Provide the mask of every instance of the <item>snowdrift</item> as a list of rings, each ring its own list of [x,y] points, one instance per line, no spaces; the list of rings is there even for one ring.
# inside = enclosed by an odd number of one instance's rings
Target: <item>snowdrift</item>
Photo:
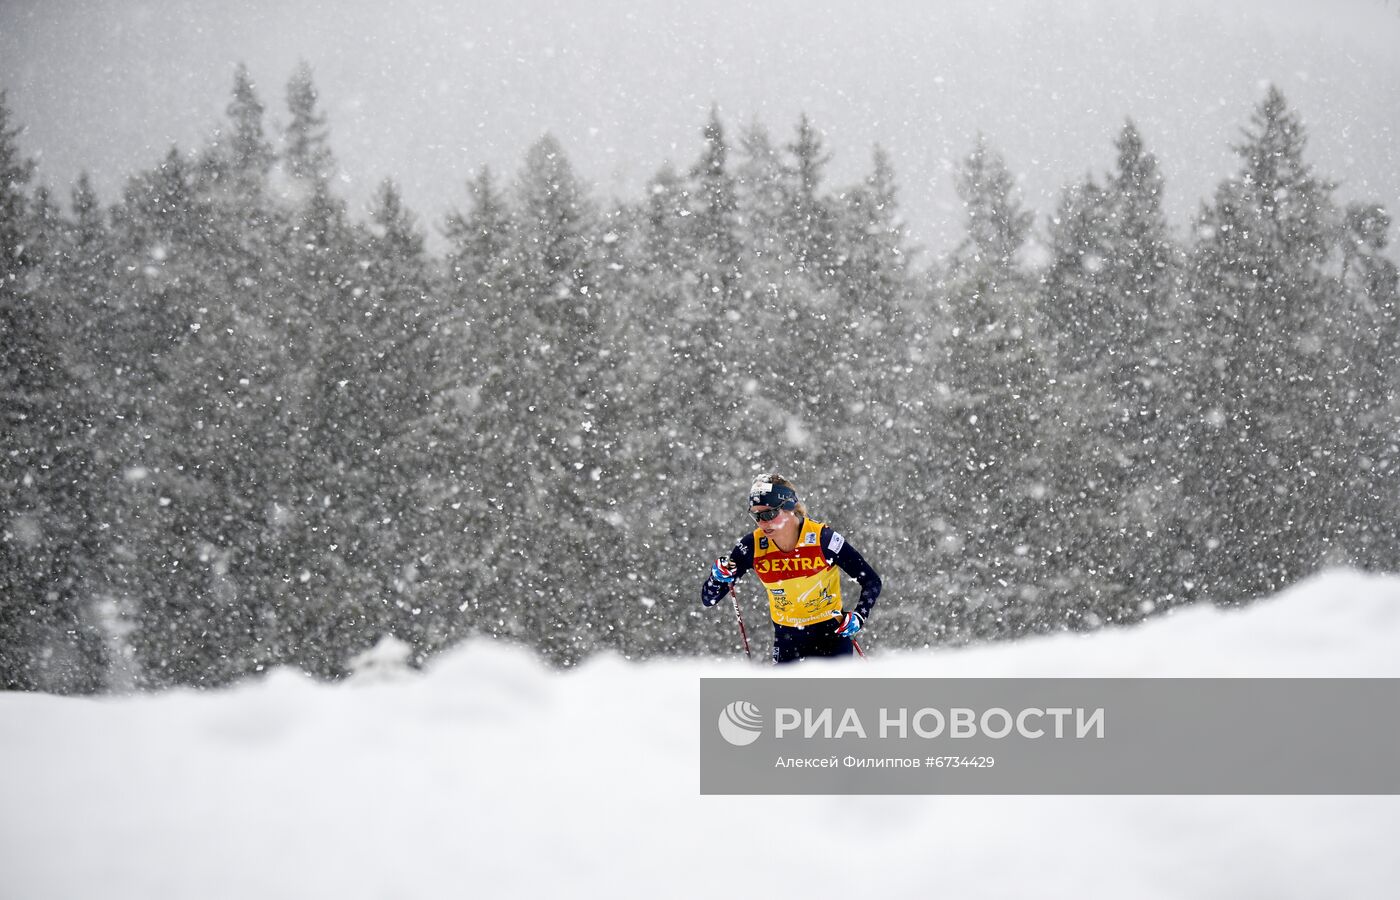
[[[603,656],[570,673],[551,672],[524,650],[482,641],[462,646],[425,672],[325,686],[285,670],[226,691],[88,699],[0,693],[0,899],[57,898],[430,898],[468,896],[758,896],[1239,898],[1389,897],[1400,874],[1393,839],[1400,831],[1400,797],[701,797],[698,792],[698,678],[703,675],[994,676],[1400,676],[1400,579],[1333,571],[1243,610],[1188,609],[1127,629],[920,654],[888,654],[868,662],[773,671],[738,661],[674,660],[635,664]]]

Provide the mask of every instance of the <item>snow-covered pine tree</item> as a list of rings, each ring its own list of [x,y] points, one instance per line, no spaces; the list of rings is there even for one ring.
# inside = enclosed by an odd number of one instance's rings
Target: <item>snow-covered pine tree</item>
[[[466,184],[470,207],[466,213],[455,211],[448,215],[444,229],[448,245],[446,258],[448,282],[453,292],[451,296],[472,319],[488,324],[492,317],[502,311],[498,300],[510,290],[509,256],[511,220],[506,198],[497,185],[494,174],[489,167],[484,167]]]
[[[716,109],[700,133],[704,142],[699,157],[684,176],[667,164],[652,178],[644,197],[614,231],[622,245],[617,290],[630,301],[621,336],[629,351],[619,377],[630,389],[623,395],[620,462],[631,473],[620,487],[621,508],[639,510],[636,516],[616,516],[623,538],[617,546],[618,557],[633,574],[675,568],[654,536],[664,529],[671,547],[719,545],[733,539],[736,507],[713,487],[731,477],[728,434],[742,388],[740,347],[747,344],[735,178],[728,166],[729,150]],[[631,576],[616,588],[632,627],[618,637],[624,653],[695,652],[714,646],[715,633],[696,617],[683,615],[691,601],[694,560],[682,564],[675,578],[654,579]]]
[[[779,147],[775,145],[769,129],[762,122],[754,121],[741,129],[738,146],[738,159],[735,169],[736,203],[742,243],[747,251],[745,255],[746,299],[750,299],[757,286],[774,280],[777,273],[792,269],[796,265],[785,232],[787,170]]]
[[[936,506],[949,518],[951,539],[939,543],[957,577],[967,581],[954,585],[954,597],[941,599],[935,608],[956,622],[970,620],[975,634],[1011,636],[1061,624],[1043,619],[1039,603],[1044,565],[1055,543],[1047,524],[1050,507],[1048,447],[1042,439],[1049,394],[1044,334],[1032,281],[1018,258],[1030,234],[1032,215],[1022,207],[1011,174],[1001,156],[981,137],[958,169],[956,186],[967,213],[967,236],[955,252],[940,291],[946,311],[944,371],[935,370],[946,387],[947,420],[931,442],[947,493]],[[966,613],[956,606],[966,600]]]
[[[328,121],[318,106],[319,97],[310,67],[303,62],[290,78],[285,90],[287,111],[290,118],[282,136],[280,185],[282,201],[289,207],[287,229],[282,244],[290,251],[293,264],[289,292],[298,299],[293,308],[310,319],[306,322],[307,332],[314,332],[317,318],[334,311],[337,289],[353,266],[354,244],[344,201],[333,192],[330,180],[338,167],[329,141]]]
[[[291,575],[298,570],[296,457],[288,439],[288,408],[293,405],[286,365],[289,344],[301,321],[283,293],[285,263],[277,252],[282,226],[268,186],[275,155],[263,128],[264,107],[244,66],[237,69],[226,123],[202,153],[187,182],[193,228],[164,244],[147,274],[180,313],[187,332],[159,359],[157,398],[148,415],[151,443],[146,464],[156,493],[156,533],[166,555],[162,581],[147,602],[178,608],[181,627],[172,634],[155,634],[159,660],[148,659],[142,669],[157,680],[219,684],[284,660],[283,615],[294,607]]]
[[[513,425],[493,448],[510,470],[491,486],[515,539],[550,528],[553,551],[544,558],[515,559],[515,583],[507,587],[520,632],[552,660],[566,662],[580,658],[616,624],[596,599],[566,591],[579,569],[602,569],[608,556],[611,502],[595,486],[609,471],[609,457],[616,438],[613,401],[606,391],[609,369],[616,364],[607,334],[616,324],[609,298],[601,297],[599,214],[558,141],[548,134],[530,148],[514,188],[516,224],[512,254],[518,266],[508,343],[515,352]]]
[[[329,130],[326,116],[319,109],[319,93],[315,86],[313,71],[308,63],[301,61],[288,82],[285,93],[287,108],[290,118],[284,132],[281,160],[287,176],[303,183],[323,182],[332,177],[336,167],[334,156],[329,144]]]
[[[0,688],[76,692],[100,688],[103,649],[81,571],[94,555],[82,481],[86,476],[87,455],[80,424],[69,402],[75,391],[59,349],[65,320],[51,280],[58,212],[40,191],[32,199],[27,190],[35,165],[19,151],[19,129],[11,127],[7,98],[0,92],[0,507],[6,517],[0,525]]]
[[[689,232],[694,236],[689,252],[694,258],[694,270],[700,282],[701,289],[707,291],[715,302],[709,307],[713,311],[722,311],[737,299],[737,287],[741,278],[741,253],[738,236],[738,203],[736,179],[729,166],[729,147],[717,107],[712,107],[709,118],[703,130],[704,145],[702,153],[689,172],[692,187],[688,191],[693,210]]]
[[[831,211],[822,192],[826,168],[831,159],[821,135],[804,112],[800,117],[793,141],[786,146],[790,159],[784,184],[786,189],[786,223],[788,237],[798,271],[808,276],[817,284],[829,284],[833,281],[837,264]]]
[[[720,258],[697,243],[704,228],[694,217],[703,215],[696,178],[722,179],[722,173],[705,169],[702,160],[687,178],[668,163],[652,177],[642,198],[614,213],[607,227],[606,290],[623,304],[615,341],[625,350],[614,372],[618,426],[606,489],[617,504],[606,513],[617,535],[611,552],[622,573],[608,592],[619,626],[607,634],[607,645],[631,656],[661,648],[692,652],[703,647],[705,629],[684,626],[688,592],[675,590],[682,578],[646,578],[641,574],[667,570],[657,533],[666,533],[668,547],[693,546],[718,514],[711,486],[717,464],[708,435],[725,416],[718,406],[731,401],[724,379],[730,323],[723,312],[727,305]],[[694,563],[674,558],[669,566],[688,572]],[[707,144],[706,155],[716,152],[713,144]]]
[[[851,539],[880,557],[880,572],[894,584],[927,586],[932,575],[925,564],[933,552],[928,536],[909,526],[936,494],[937,475],[930,463],[928,443],[932,414],[925,379],[915,377],[915,360],[911,358],[913,290],[910,263],[913,253],[900,209],[896,174],[890,156],[878,145],[872,149],[871,166],[864,179],[829,198],[835,237],[837,303],[823,323],[826,339],[834,354],[825,377],[838,383],[840,403],[833,403],[828,439],[837,483]],[[880,612],[882,637],[891,638],[901,629],[921,630],[925,622],[901,618],[907,614],[917,618],[925,612],[917,606],[891,604]]]
[[[1198,239],[1191,256],[1192,301],[1199,315],[1201,422],[1191,453],[1190,500],[1209,511],[1209,521],[1193,536],[1207,593],[1219,602],[1240,602],[1288,585],[1343,548],[1338,545],[1340,486],[1347,482],[1349,433],[1356,425],[1341,415],[1346,390],[1345,363],[1334,354],[1333,317],[1341,305],[1336,279],[1338,214],[1332,199],[1333,187],[1315,174],[1305,158],[1306,129],[1277,88],[1270,87],[1235,150],[1241,162],[1238,173],[1220,185],[1197,222]]]
[[[849,366],[832,378],[817,377],[835,368],[851,347],[845,340],[846,314],[835,286],[835,257],[830,202],[820,191],[829,159],[818,132],[805,115],[800,119],[794,141],[777,152],[757,126],[748,133],[739,178],[745,186],[747,233],[755,248],[774,247],[776,255],[755,252],[747,274],[740,327],[730,333],[741,340],[731,346],[731,356],[737,360],[741,390],[729,446],[736,457],[753,459],[755,470],[773,465],[775,459],[802,455],[813,474],[825,479],[835,473],[823,455],[840,448],[826,431],[834,395],[849,393]],[[802,483],[813,496],[823,486],[809,477]]]
[[[196,683],[207,674],[207,664],[221,655],[220,636],[227,618],[208,607],[197,571],[185,570],[192,542],[186,539],[171,507],[189,485],[197,485],[196,473],[166,467],[169,441],[183,439],[178,419],[182,414],[191,430],[199,420],[180,404],[175,390],[185,387],[171,380],[174,353],[196,332],[193,326],[201,324],[199,309],[218,308],[196,258],[209,226],[209,202],[197,194],[195,173],[179,147],[172,147],[158,166],[130,177],[112,214],[115,263],[111,285],[113,310],[124,326],[111,333],[104,353],[116,378],[108,389],[113,400],[110,422],[117,423],[109,446],[121,478],[122,531],[114,537],[116,558],[130,560],[131,589],[140,606],[131,639],[145,684]],[[197,499],[179,512],[196,511],[201,505]]]
[[[454,332],[417,218],[405,206],[396,185],[386,179],[376,193],[367,226],[362,230],[360,261],[350,294],[349,310],[336,358],[346,364],[332,391],[343,426],[340,435],[345,467],[339,476],[348,493],[349,560],[373,559],[373,566],[351,565],[348,587],[360,608],[358,618],[336,610],[344,629],[328,649],[340,660],[371,645],[381,634],[391,633],[409,642],[420,655],[444,645],[455,631],[457,599],[445,593],[440,569],[465,543],[459,527],[448,533],[456,540],[443,541],[436,512],[450,493],[462,435],[442,435],[437,420],[454,402],[451,396],[459,370],[449,365]]]
[[[836,247],[835,284],[839,305],[826,327],[832,345],[845,345],[842,362],[848,369],[853,388],[847,395],[857,406],[846,410],[851,419],[883,427],[891,424],[902,397],[899,387],[908,381],[906,309],[909,303],[909,264],[912,253],[899,207],[895,174],[888,154],[877,145],[872,152],[872,169],[861,182],[830,199]]]
[[[207,157],[213,170],[215,184],[208,186],[212,194],[223,194],[226,201],[234,205],[246,205],[251,212],[259,211],[267,185],[267,179],[275,159],[275,152],[266,135],[264,123],[265,109],[247,67],[241,63],[236,67],[232,97],[226,110],[227,120],[215,137]]]
[[[140,607],[130,555],[117,552],[117,536],[126,534],[126,489],[120,452],[125,425],[111,413],[123,405],[117,393],[123,375],[113,358],[112,347],[128,323],[121,313],[113,287],[116,269],[115,248],[106,212],[87,173],[81,173],[71,192],[71,210],[56,241],[52,283],[56,301],[64,310],[62,353],[73,381],[68,406],[86,454],[86,473],[81,486],[89,531],[85,539],[89,551],[81,571],[82,590],[92,601],[101,638],[108,650],[103,683],[111,690],[128,690],[136,685],[133,660],[125,638]]]
[[[1400,516],[1400,501],[1392,487],[1400,470],[1400,448],[1396,445],[1394,424],[1400,414],[1400,366],[1395,365],[1400,341],[1400,285],[1396,265],[1386,254],[1391,217],[1383,207],[1373,203],[1353,202],[1346,208],[1342,228],[1341,310],[1333,317],[1338,334],[1331,352],[1342,362],[1346,387],[1342,417],[1351,424],[1354,435],[1339,526],[1349,534],[1350,562],[1384,571],[1400,569],[1400,547],[1396,546],[1390,525]]]
[[[1117,164],[1100,185],[1092,176],[1066,190],[1049,228],[1051,263],[1041,283],[1042,302],[1057,357],[1058,466],[1056,495],[1063,498],[1056,529],[1060,551],[1058,566],[1067,594],[1058,601],[1090,623],[1131,620],[1160,604],[1181,600],[1181,573],[1174,573],[1173,540],[1180,514],[1175,427],[1186,413],[1177,378],[1182,366],[1177,262],[1161,206],[1163,186],[1155,158],[1146,151],[1136,127],[1129,121],[1116,139]]]
[[[867,315],[866,327],[878,335],[897,325],[902,313],[912,252],[899,207],[896,173],[888,153],[877,144],[873,149],[871,169],[861,183],[843,192],[835,201],[834,223],[837,248],[838,286],[843,299],[862,308]]]
[[[520,310],[516,307],[520,278],[515,259],[514,214],[491,169],[484,167],[467,183],[467,210],[450,214],[446,222],[446,320],[451,333],[445,336],[444,385],[451,385],[440,412],[440,448],[457,458],[450,466],[453,482],[440,514],[444,517],[443,533],[469,545],[450,555],[451,570],[442,574],[447,594],[456,596],[461,609],[461,627],[492,636],[501,632],[503,604],[515,604],[515,592],[501,585],[510,573],[497,564],[510,553],[511,531],[505,527],[500,483],[510,477],[516,461],[499,453],[500,441],[519,426],[514,382],[521,353]]]

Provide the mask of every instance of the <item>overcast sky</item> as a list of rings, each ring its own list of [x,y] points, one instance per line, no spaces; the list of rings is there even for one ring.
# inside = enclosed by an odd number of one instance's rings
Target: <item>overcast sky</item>
[[[1311,158],[1321,174],[1342,182],[1340,198],[1378,201],[1400,218],[1400,3],[1395,0],[1103,0],[935,2],[701,0],[689,3],[600,0],[570,4],[527,0],[299,2],[295,0],[110,0],[0,0],[0,83],[43,181],[63,192],[82,169],[92,173],[105,200],[113,201],[127,175],[157,162],[173,142],[194,149],[221,123],[237,62],[247,63],[275,126],[284,119],[284,84],[301,58],[312,64],[341,166],[344,193],[359,209],[378,180],[393,176],[426,226],[436,231],[449,205],[465,205],[465,181],[485,163],[507,178],[518,170],[529,144],[553,131],[600,200],[632,196],[667,161],[686,167],[697,157],[710,104],[717,104],[732,137],[755,118],[786,142],[801,111],[809,114],[833,153],[829,185],[853,184],[869,169],[872,145],[881,143],[894,159],[910,231],[928,249],[944,253],[962,234],[950,169],[983,131],[1023,179],[1023,197],[1044,221],[1067,182],[1111,165],[1113,137],[1131,116],[1164,166],[1172,224],[1181,230],[1236,163],[1230,149],[1269,82],[1279,85],[1311,131]]]

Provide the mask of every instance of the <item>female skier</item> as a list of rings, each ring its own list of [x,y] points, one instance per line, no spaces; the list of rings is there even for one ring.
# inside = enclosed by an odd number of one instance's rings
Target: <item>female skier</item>
[[[773,662],[786,663],[810,657],[846,656],[853,653],[853,636],[862,629],[883,586],[879,575],[845,539],[831,527],[807,518],[807,511],[790,482],[778,474],[759,476],[748,495],[749,511],[757,523],[756,529],[740,538],[728,556],[716,559],[700,593],[703,605],[710,608],[721,600],[736,580],[752,569],[767,591],[774,628]],[[851,611],[843,610],[838,567],[861,585],[860,598]]]

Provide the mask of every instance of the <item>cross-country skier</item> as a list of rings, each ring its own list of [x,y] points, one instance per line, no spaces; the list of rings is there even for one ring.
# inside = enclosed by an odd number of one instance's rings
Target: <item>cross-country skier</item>
[[[709,608],[722,600],[734,581],[752,569],[767,591],[774,630],[773,662],[786,663],[805,658],[847,656],[853,653],[853,637],[862,629],[882,588],[881,578],[865,560],[833,527],[811,520],[791,483],[778,474],[758,476],[748,494],[749,511],[757,523],[755,530],[741,537],[727,556],[716,559],[701,591],[702,603]],[[860,598],[850,611],[843,608],[838,568],[860,584]]]

